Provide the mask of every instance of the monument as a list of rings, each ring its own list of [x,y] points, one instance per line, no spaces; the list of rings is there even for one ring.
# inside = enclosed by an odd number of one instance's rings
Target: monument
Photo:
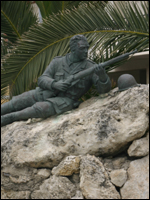
[[[134,52],[129,53],[119,56],[101,64],[97,64],[87,58],[89,45],[87,40],[85,36],[81,35],[74,35],[70,40],[70,47],[71,53],[69,53],[64,56],[58,56],[53,59],[44,72],[38,79],[38,86],[36,89],[25,92],[17,96],[14,96],[10,101],[5,103],[1,105],[1,127],[11,123],[15,121],[26,120],[30,118],[47,118],[51,116],[65,112],[78,107],[80,103],[79,100],[90,88],[94,84],[99,94],[108,93],[111,89],[111,82],[109,77],[105,71],[104,67],[117,62],[128,57],[128,56]]]

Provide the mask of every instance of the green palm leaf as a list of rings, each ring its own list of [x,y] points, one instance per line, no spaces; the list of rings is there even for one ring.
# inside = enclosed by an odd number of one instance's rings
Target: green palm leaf
[[[35,1],[35,2],[39,8],[42,16],[44,18],[48,17],[49,15],[55,13],[55,14],[61,11],[62,12],[66,9],[70,9],[74,7],[78,8],[77,7],[81,4],[84,3],[81,1]],[[101,5],[99,6],[103,6],[104,1],[99,1],[95,2],[91,1],[84,1],[85,4],[86,3],[91,2],[89,3],[96,4],[94,3]],[[109,1],[105,1],[106,4]]]
[[[1,33],[4,33],[3,37],[7,38],[9,41],[14,43],[19,37],[21,40],[21,36],[24,32],[29,30],[29,27],[35,23],[37,19],[36,15],[35,17],[32,11],[31,6],[27,1],[1,1]]]
[[[5,54],[10,53],[18,38],[21,39],[21,35],[25,32],[28,31],[30,26],[36,23],[37,17],[33,14],[31,4],[30,4],[25,1],[1,1],[1,53],[2,59]],[[6,87],[5,85],[3,89],[2,95],[7,94],[9,90],[8,89],[8,83]]]
[[[45,18],[49,16],[50,14],[57,13],[60,11],[62,11],[63,12],[66,8],[69,9],[74,6],[76,6],[77,7],[80,3],[80,1],[35,1],[40,10],[42,17]]]
[[[33,26],[27,33],[22,36],[22,40],[18,40],[18,46],[10,56],[6,56],[3,62],[3,69],[1,77],[1,92],[9,84],[11,85],[10,89],[12,97],[32,88],[34,82],[36,82],[38,77],[42,74],[47,66],[55,56],[62,56],[69,52],[69,41],[71,37],[77,34],[84,34],[87,38],[90,45],[90,51],[89,55],[91,58],[94,54],[98,57],[99,61],[104,61],[112,58],[124,53],[129,52],[137,48],[139,52],[148,47],[149,36],[148,29],[149,24],[148,19],[148,4],[144,1],[140,1],[141,7],[134,2],[126,1],[127,2],[122,1],[114,5],[108,3],[104,10],[100,5],[86,4],[81,5],[78,9],[72,10],[67,10],[63,13],[50,15],[49,18],[43,20],[43,23]],[[117,66],[108,66],[107,71],[112,69]],[[142,7],[144,11],[140,11]],[[139,27],[139,23],[143,25]]]

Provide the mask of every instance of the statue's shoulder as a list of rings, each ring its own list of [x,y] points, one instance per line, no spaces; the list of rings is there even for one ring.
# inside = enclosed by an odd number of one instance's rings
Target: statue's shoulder
[[[87,63],[90,65],[92,65],[97,64],[95,62],[89,59],[87,59]]]
[[[52,59],[58,59],[58,60],[64,57],[65,56],[57,56]]]
[[[59,63],[64,61],[66,56],[55,56],[57,57],[53,58],[53,61],[57,63],[58,62]]]

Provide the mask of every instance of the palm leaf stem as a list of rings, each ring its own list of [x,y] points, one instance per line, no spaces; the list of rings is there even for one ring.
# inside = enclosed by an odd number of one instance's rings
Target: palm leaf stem
[[[12,28],[20,39],[21,39],[21,37],[15,26],[9,18],[3,11],[2,9],[1,12],[3,15],[7,20],[10,24]]]

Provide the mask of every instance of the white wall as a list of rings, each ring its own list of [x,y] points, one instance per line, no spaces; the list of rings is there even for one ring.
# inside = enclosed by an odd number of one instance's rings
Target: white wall
[[[142,82],[144,77],[145,80],[145,83],[148,84],[149,82],[149,51],[144,52],[138,53],[137,53],[132,56],[129,60],[122,65],[113,70],[112,70],[107,74],[111,77],[110,78],[115,80],[116,82],[118,78],[118,77],[123,74],[128,73],[134,76],[137,82],[140,83],[140,82],[142,78]],[[145,76],[144,74],[145,72]]]

